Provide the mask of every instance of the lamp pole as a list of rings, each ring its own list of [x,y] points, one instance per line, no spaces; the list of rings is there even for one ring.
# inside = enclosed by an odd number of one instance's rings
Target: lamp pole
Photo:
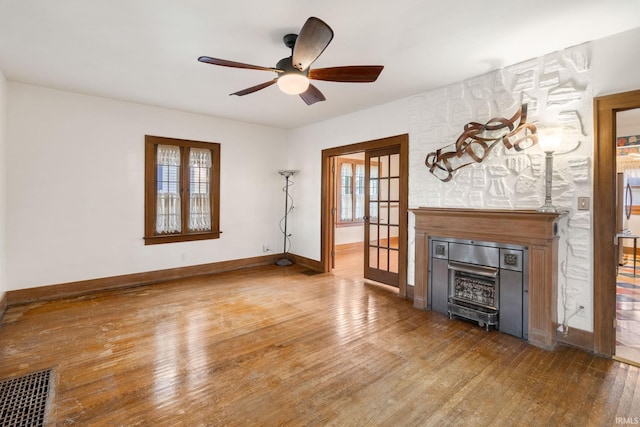
[[[538,212],[554,213],[560,211],[552,203],[552,187],[553,165],[553,151],[545,151],[545,200],[544,205],[538,208]]]
[[[552,204],[552,198],[553,156],[554,152],[559,146],[562,140],[564,131],[562,127],[548,127],[540,129],[538,137],[538,141],[545,155],[545,201],[544,205],[538,208],[538,212],[551,213],[559,213],[563,211]]]
[[[293,264],[291,260],[288,259],[287,244],[287,240],[289,236],[287,234],[287,226],[289,207],[288,203],[289,197],[289,191],[290,177],[294,175],[297,172],[293,170],[282,170],[278,171],[281,175],[285,177],[286,182],[285,189],[285,210],[284,219],[283,242],[283,251],[284,257],[276,262],[277,265],[282,266],[288,266]]]

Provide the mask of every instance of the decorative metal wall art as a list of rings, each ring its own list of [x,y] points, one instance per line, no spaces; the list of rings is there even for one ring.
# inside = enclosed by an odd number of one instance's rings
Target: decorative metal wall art
[[[443,182],[449,182],[457,170],[474,163],[479,163],[486,159],[488,155],[495,145],[502,142],[507,149],[513,149],[517,151],[522,151],[531,147],[538,142],[537,131],[535,125],[526,122],[527,116],[527,104],[522,104],[511,118],[492,118],[485,125],[475,122],[470,122],[464,126],[464,130],[455,143],[439,149],[426,155],[425,163],[431,173]]]

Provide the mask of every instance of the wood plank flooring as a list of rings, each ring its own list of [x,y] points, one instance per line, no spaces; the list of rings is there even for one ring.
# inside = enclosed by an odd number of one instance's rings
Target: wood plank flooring
[[[547,351],[531,346],[517,338],[434,313],[414,309],[410,301],[397,298],[397,289],[364,281],[353,265],[346,262],[332,273],[312,275],[299,266],[269,266],[57,301],[9,307],[0,324],[0,379],[52,367],[55,381],[49,425],[138,425],[169,426],[327,425],[344,426],[379,425],[397,426],[490,425],[614,425],[640,418],[640,368],[598,357],[567,346]]]

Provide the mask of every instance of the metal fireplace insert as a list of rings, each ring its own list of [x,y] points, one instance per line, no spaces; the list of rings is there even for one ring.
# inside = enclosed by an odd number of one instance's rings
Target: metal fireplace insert
[[[527,339],[528,319],[528,248],[516,245],[447,238],[432,237],[430,242],[431,252],[429,267],[429,293],[428,304],[432,310],[440,312],[452,318],[462,318],[476,322],[488,330],[491,326],[506,333]]]

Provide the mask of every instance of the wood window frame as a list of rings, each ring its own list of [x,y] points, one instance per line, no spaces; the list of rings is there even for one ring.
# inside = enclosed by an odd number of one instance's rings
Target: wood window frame
[[[220,143],[215,143],[145,135],[145,229],[144,240],[146,245],[213,239],[219,238],[221,233],[219,229],[220,193]],[[157,234],[156,229],[156,219],[157,171],[156,154],[158,145],[167,145],[180,147],[181,155],[180,182],[182,231],[178,233]],[[211,151],[211,171],[209,191],[210,197],[211,231],[189,231],[188,227],[189,209],[189,180],[190,176],[188,164],[189,158],[187,151],[192,148],[203,148]]]
[[[365,224],[363,218],[350,220],[340,220],[340,214],[342,211],[342,196],[341,191],[342,179],[342,165],[346,163],[353,165],[352,171],[353,171],[351,187],[352,205],[352,217],[355,218],[356,206],[356,194],[355,190],[356,186],[356,166],[359,165],[365,166],[365,160],[345,157],[337,157],[335,166],[337,179],[335,192],[336,196],[336,210],[338,214],[336,217],[335,226],[338,227],[344,227],[361,226]],[[368,184],[365,179],[364,186],[364,192],[369,190]],[[377,162],[373,163],[373,166],[379,166]]]

